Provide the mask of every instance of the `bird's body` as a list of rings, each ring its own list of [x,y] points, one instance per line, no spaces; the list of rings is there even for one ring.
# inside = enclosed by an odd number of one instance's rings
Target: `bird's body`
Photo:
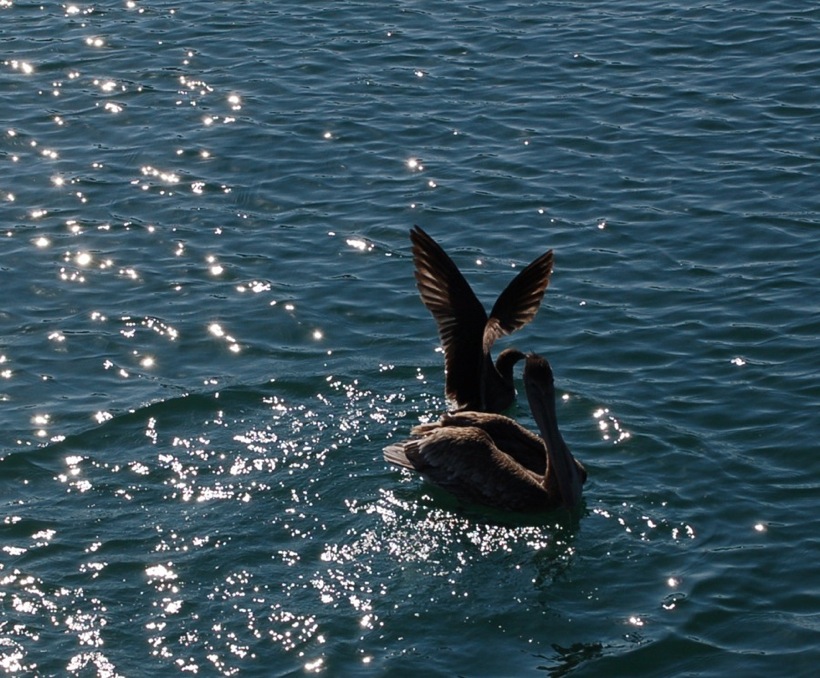
[[[413,438],[384,448],[384,456],[387,461],[419,472],[436,485],[450,492],[460,499],[502,509],[521,512],[537,512],[561,507],[574,508],[580,504],[582,486],[586,479],[586,470],[572,455],[558,429],[552,371],[547,360],[530,353],[526,358],[524,377],[526,391],[532,412],[541,433],[540,438],[510,418],[500,414],[468,411],[446,414],[436,423],[420,425],[412,430]]]
[[[514,402],[513,367],[525,354],[513,348],[503,350],[493,363],[491,349],[496,339],[519,329],[531,321],[537,312],[549,282],[553,263],[553,250],[547,251],[522,270],[501,293],[493,306],[489,316],[454,262],[438,244],[417,225],[410,231],[417,285],[422,301],[435,318],[445,356],[445,393],[456,409],[484,412],[502,412]]]

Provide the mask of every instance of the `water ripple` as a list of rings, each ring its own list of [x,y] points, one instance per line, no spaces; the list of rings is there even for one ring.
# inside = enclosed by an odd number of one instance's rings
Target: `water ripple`
[[[0,595],[0,665],[7,673],[128,675],[148,673],[303,673],[465,674],[638,675],[648,666],[671,673],[814,675],[817,625],[808,584],[818,545],[811,528],[816,494],[817,325],[813,301],[819,262],[813,242],[820,206],[813,187],[818,139],[816,10],[776,1],[745,8],[657,3],[626,8],[564,2],[540,4],[365,6],[343,2],[318,8],[297,3],[42,5],[0,1],[0,104],[11,113],[0,130],[0,282],[8,300],[0,310],[0,401],[2,405]],[[415,292],[407,230],[417,222],[439,238],[486,301],[537,251],[554,247],[557,266],[540,314],[514,341],[549,356],[555,368],[562,431],[591,473],[580,520],[521,521],[461,506],[445,493],[383,464],[381,446],[443,409],[443,375],[435,325]],[[514,414],[533,426],[523,400]]]

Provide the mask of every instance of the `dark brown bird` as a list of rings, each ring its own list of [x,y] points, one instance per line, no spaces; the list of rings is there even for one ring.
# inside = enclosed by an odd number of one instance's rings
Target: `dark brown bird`
[[[508,409],[515,399],[513,367],[525,354],[513,348],[502,350],[494,364],[490,350],[497,339],[523,327],[535,317],[549,282],[553,264],[553,251],[549,250],[529,264],[507,285],[494,304],[489,317],[466,280],[450,257],[429,235],[418,226],[410,230],[415,268],[415,277],[422,301],[436,320],[445,358],[445,394],[457,410],[500,412]]]
[[[436,485],[452,493],[459,499],[506,510],[521,512],[535,512],[563,507],[572,509],[580,505],[583,485],[588,475],[584,466],[573,457],[558,428],[552,370],[547,360],[535,354],[527,354],[524,372],[524,384],[531,411],[541,433],[540,438],[508,417],[500,414],[465,411],[445,414],[439,422],[414,427],[412,434],[417,437],[385,447],[384,456],[388,462],[417,471]]]

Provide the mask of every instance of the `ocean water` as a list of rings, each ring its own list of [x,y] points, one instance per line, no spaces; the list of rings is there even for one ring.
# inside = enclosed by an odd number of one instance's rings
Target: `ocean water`
[[[0,431],[0,671],[14,676],[700,676],[815,675],[820,649],[820,419],[820,226],[820,10],[806,2],[385,2],[197,2],[36,3],[2,0],[0,6]],[[444,408],[442,360],[433,321],[414,290],[408,231],[417,223],[445,246],[488,306],[518,268],[551,247],[557,264],[541,310],[531,325],[502,343],[548,355],[555,371],[563,435],[590,472],[582,513],[526,519],[471,508],[382,461],[382,447]],[[513,415],[533,426],[524,398]]]

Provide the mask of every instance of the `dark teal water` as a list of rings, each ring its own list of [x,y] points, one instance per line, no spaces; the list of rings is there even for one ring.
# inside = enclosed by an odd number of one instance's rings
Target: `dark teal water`
[[[820,461],[818,455],[820,144],[820,12],[811,3],[767,0],[756,3],[407,2],[403,3],[129,2],[86,4],[0,2],[0,290],[0,667],[7,675],[478,676],[814,676],[820,657]],[[589,471],[584,512],[576,522],[559,513],[540,523],[477,512],[382,462],[381,448],[442,408],[443,373],[434,324],[415,292],[407,231],[418,222],[448,249],[488,304],[522,264],[553,247],[557,266],[540,315],[513,341],[550,357],[562,398],[559,414],[565,437]],[[516,416],[533,425],[523,401]]]

